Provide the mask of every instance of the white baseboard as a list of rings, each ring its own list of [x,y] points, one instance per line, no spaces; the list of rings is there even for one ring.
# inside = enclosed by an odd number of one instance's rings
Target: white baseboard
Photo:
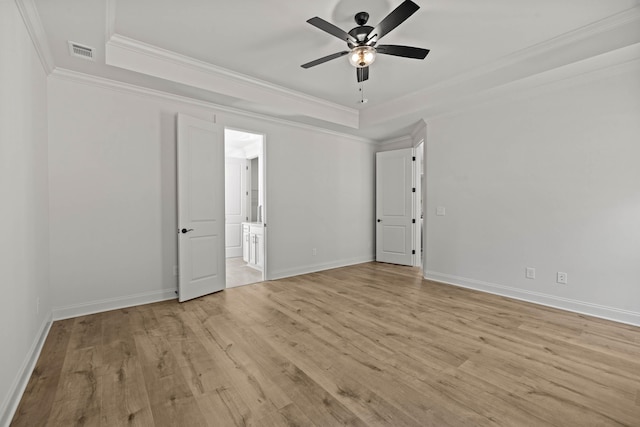
[[[59,320],[97,313],[139,305],[147,304],[177,298],[176,289],[172,288],[163,290],[136,294],[113,298],[94,301],[78,304],[60,307],[54,307],[53,312],[53,320]]]
[[[7,396],[0,409],[0,426],[4,427],[8,427],[12,420],[21,398],[26,388],[31,375],[40,354],[49,331],[53,320],[51,312],[44,320],[26,356],[24,361],[17,374]]]
[[[430,280],[465,288],[481,291],[524,301],[596,317],[636,326],[640,326],[640,313],[561,297],[532,291],[525,290],[478,280],[451,275],[432,271],[424,271],[424,278]]]
[[[274,272],[270,271],[268,280],[275,280],[299,275],[306,274],[353,265],[374,261],[375,259],[373,255],[370,256],[358,257],[345,260],[334,261],[326,263],[316,264],[287,269],[276,271]]]

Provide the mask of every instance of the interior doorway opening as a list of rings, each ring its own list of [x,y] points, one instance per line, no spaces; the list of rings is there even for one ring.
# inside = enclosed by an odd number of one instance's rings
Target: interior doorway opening
[[[266,219],[265,153],[265,135],[243,130],[225,128],[224,134],[225,156],[225,226],[226,288],[246,285],[264,281],[266,277]]]

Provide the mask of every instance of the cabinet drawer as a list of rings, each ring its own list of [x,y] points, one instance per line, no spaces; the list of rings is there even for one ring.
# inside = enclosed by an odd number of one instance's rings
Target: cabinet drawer
[[[253,234],[263,235],[264,233],[264,227],[261,225],[257,225],[251,224],[250,229],[250,233]]]

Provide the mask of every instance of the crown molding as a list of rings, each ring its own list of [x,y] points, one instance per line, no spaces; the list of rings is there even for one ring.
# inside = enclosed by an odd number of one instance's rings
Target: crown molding
[[[473,94],[466,98],[456,100],[445,108],[431,109],[425,113],[431,119],[455,115],[482,106],[499,104],[506,101],[525,98],[578,85],[585,85],[600,79],[636,71],[640,72],[640,42],[636,44],[568,65],[513,82]]]
[[[439,111],[444,110],[452,111],[450,105],[461,99],[468,99],[471,94],[482,92],[541,74],[550,77],[554,74],[548,72],[573,64],[589,64],[583,60],[602,55],[597,49],[602,49],[602,45],[592,42],[599,37],[609,43],[609,50],[613,51],[640,42],[640,5],[627,10],[513,53],[485,66],[461,74],[411,94],[391,100],[383,104],[370,107],[361,111],[361,126],[382,122],[404,116],[424,114],[425,110]],[[581,74],[585,71],[575,67],[576,74]],[[576,51],[582,54],[582,58],[575,58]],[[563,58],[565,63],[559,63]]]
[[[426,131],[427,125],[424,119],[420,119],[416,124],[414,128],[411,133],[411,137],[414,142],[418,142],[420,141],[415,141],[419,138],[421,139],[426,135]]]
[[[34,0],[15,0],[15,4],[19,10],[26,28],[29,34],[40,61],[45,72],[48,76],[54,70],[55,66],[52,54],[48,44],[48,40],[41,20],[34,2]]]
[[[409,135],[405,135],[403,136],[398,137],[388,140],[384,141],[379,144],[379,146],[383,147],[387,147],[393,145],[406,145],[411,146],[411,145],[413,141],[411,136]]]
[[[377,141],[320,127],[278,118],[271,116],[252,112],[222,105],[156,90],[118,81],[61,68],[57,67],[50,75],[50,78],[58,79],[72,82],[135,95],[179,103],[211,110],[218,112],[223,112],[276,124],[322,133],[329,135],[348,139],[354,142],[372,145],[378,145]]]
[[[116,20],[117,0],[106,0],[105,17],[105,40],[109,41],[116,31]]]
[[[302,115],[357,129],[359,125],[359,110],[318,98],[242,74],[123,36],[115,33],[107,42],[106,51],[106,64],[149,75],[249,101],[255,103],[282,109],[296,115]]]

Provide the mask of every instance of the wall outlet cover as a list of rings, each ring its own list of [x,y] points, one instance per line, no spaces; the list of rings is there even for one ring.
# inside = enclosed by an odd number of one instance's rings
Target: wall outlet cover
[[[526,278],[531,279],[535,279],[536,272],[535,268],[527,267],[526,269],[525,276]]]

